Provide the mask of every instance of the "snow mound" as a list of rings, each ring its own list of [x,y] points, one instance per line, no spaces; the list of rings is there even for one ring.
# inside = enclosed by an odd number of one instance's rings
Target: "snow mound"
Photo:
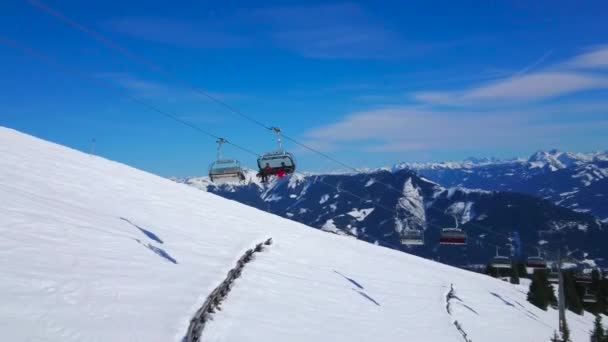
[[[0,269],[2,273],[0,284],[0,319],[4,341],[182,341],[192,316],[245,250],[271,236],[275,243],[249,263],[219,310],[203,331],[203,341],[462,341],[462,335],[455,323],[474,341],[547,341],[556,328],[557,313],[552,310],[544,312],[526,303],[526,288],[342,236],[326,233],[121,164],[53,144],[0,127]],[[594,317],[568,315],[574,341],[587,341]],[[457,303],[451,296],[451,311],[446,312],[449,292],[458,297]]]

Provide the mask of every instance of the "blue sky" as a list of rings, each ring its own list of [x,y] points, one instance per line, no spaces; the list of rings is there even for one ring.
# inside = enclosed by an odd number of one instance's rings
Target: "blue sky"
[[[384,2],[242,1],[220,2],[182,1],[104,1],[46,0],[42,3],[268,125],[281,127],[287,134],[357,167],[377,167],[401,161],[433,161],[462,159],[471,156],[508,157],[526,155],[540,149],[590,151],[607,149],[608,113],[608,4],[604,1],[474,1]],[[18,42],[107,86],[103,86],[66,73],[5,44],[0,44],[0,124],[85,151],[94,137],[98,154],[163,175],[202,175],[215,156],[215,141],[127,99],[130,95],[259,153],[275,147],[272,134],[229,112],[183,85],[127,57],[26,1],[1,2],[0,37]],[[320,172],[341,167],[287,142],[286,147],[296,153],[302,170]],[[253,167],[255,158],[229,146],[223,151]]]

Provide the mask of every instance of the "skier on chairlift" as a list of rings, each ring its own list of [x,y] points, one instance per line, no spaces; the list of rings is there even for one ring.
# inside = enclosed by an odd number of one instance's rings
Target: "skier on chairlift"
[[[272,167],[268,164],[270,163],[266,163],[265,167],[261,170],[260,169],[260,173],[262,180],[260,180],[264,183],[265,182],[267,182],[269,175],[273,174],[272,173]]]
[[[284,162],[281,162],[281,165],[277,173],[278,178],[283,178],[286,173],[286,166]]]

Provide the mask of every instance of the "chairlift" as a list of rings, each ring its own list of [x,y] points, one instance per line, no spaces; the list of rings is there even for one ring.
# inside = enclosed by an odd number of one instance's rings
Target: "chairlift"
[[[424,245],[424,235],[422,230],[412,229],[406,229],[402,232],[401,243],[401,244],[408,245]]]
[[[503,256],[499,255],[498,251],[498,247],[496,247],[496,253],[495,257],[493,257],[490,263],[491,267],[499,269],[511,269],[512,267],[512,263],[510,258],[506,256]]]
[[[540,249],[537,249],[539,255],[535,256],[531,256],[526,259],[526,267],[531,268],[535,270],[538,269],[542,270],[547,268],[547,264],[545,259],[541,256]]]
[[[580,284],[587,285],[592,283],[592,279],[591,275],[579,273],[578,273],[574,276],[576,284]]]
[[[217,160],[212,163],[209,168],[209,177],[211,181],[215,183],[234,182],[241,182],[245,180],[245,175],[239,161],[234,159],[222,159],[221,152],[222,144],[227,143],[227,140],[223,138],[220,138],[216,141],[218,145],[217,152]]]
[[[296,166],[295,160],[294,156],[290,153],[283,149],[281,137],[281,130],[276,127],[270,128],[277,134],[278,150],[272,151],[265,153],[257,159],[257,163],[260,170],[262,170],[268,165],[272,170],[268,173],[273,175],[278,173],[281,169],[286,174],[290,174],[295,172]]]
[[[554,284],[558,284],[559,282],[559,272],[554,270],[552,270],[548,275],[547,277],[549,282],[550,283]]]
[[[441,232],[440,239],[440,245],[467,245],[467,234],[462,229],[458,228],[458,220],[454,217],[456,223],[456,227],[447,228],[443,228]]]
[[[596,295],[593,294],[588,291],[588,289],[585,289],[585,293],[583,296],[582,301],[585,303],[597,303],[597,299]]]

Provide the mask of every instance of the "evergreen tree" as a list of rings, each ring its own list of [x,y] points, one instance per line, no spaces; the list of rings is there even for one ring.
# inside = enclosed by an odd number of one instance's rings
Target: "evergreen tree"
[[[599,270],[595,269],[594,269],[591,274],[592,283],[589,289],[595,293],[599,291],[601,280],[601,276]]]
[[[520,284],[520,280],[519,271],[518,266],[517,268],[518,263],[514,262],[512,265],[510,280],[510,283],[513,284]]]
[[[546,311],[548,306],[551,302],[551,294],[554,294],[552,289],[549,285],[545,272],[539,271],[538,270],[533,273],[532,279],[527,296],[527,300],[532,304],[536,306],[541,309]],[[555,296],[553,295],[553,299]]]
[[[486,274],[492,277],[497,278],[498,278],[499,274],[497,269],[491,266],[491,264],[487,264],[486,268],[485,273]]]
[[[554,331],[554,334],[550,341],[551,342],[561,342],[561,341],[556,331]]]
[[[608,279],[601,279],[599,282],[599,287],[597,293],[597,297],[598,301],[597,308],[598,313],[608,314]]]
[[[530,274],[529,276],[524,262],[522,261],[518,261],[516,265],[517,266],[517,270],[519,277],[530,278]]]
[[[582,315],[584,310],[581,298],[577,289],[575,278],[573,272],[569,271],[570,272],[564,272],[563,276],[564,280],[564,287],[566,303],[566,307],[571,311],[577,314]]]
[[[592,332],[591,333],[591,337],[590,341],[593,342],[604,342],[608,341],[608,339],[605,334],[605,332],[603,328],[600,315],[596,315],[596,318],[594,322],[594,328]]]

